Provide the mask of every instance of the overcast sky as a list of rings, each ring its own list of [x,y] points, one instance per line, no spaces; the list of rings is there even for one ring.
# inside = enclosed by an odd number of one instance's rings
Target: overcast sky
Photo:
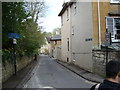
[[[60,27],[61,27],[61,17],[58,17],[58,15],[62,8],[63,0],[45,0],[46,4],[48,8],[46,12],[46,14],[44,18],[42,19],[43,21],[42,26],[43,24],[44,30],[44,31],[49,32],[53,31],[53,29]]]

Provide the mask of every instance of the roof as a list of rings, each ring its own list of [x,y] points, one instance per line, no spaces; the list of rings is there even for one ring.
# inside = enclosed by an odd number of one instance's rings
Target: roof
[[[61,36],[60,35],[57,35],[53,36],[50,40],[50,41],[54,41],[61,40]]]
[[[69,6],[70,6],[75,2],[67,2],[63,4],[63,8],[62,9],[58,15],[59,16],[61,16]]]
[[[50,43],[50,39],[52,39],[50,37],[46,37],[47,42]]]

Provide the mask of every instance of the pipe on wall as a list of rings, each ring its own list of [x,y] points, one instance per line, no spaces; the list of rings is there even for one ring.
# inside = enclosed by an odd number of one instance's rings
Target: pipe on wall
[[[101,46],[101,27],[100,22],[101,24],[100,19],[100,0],[98,0],[98,46],[100,50]]]

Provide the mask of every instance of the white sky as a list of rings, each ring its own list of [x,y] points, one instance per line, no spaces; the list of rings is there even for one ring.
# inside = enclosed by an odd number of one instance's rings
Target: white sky
[[[46,4],[48,8],[47,10],[44,18],[42,18],[43,22],[42,24],[44,28],[44,31],[49,32],[53,31],[53,29],[60,27],[61,27],[61,17],[58,17],[58,15],[62,8],[63,0],[45,0]]]

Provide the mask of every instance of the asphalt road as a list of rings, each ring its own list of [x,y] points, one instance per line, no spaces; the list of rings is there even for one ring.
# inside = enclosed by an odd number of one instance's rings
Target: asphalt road
[[[27,82],[24,86],[24,88],[90,88],[94,83],[88,81],[82,78],[69,70],[59,64],[53,59],[49,58],[51,57],[46,56],[42,55],[44,56],[41,56],[38,62],[38,64],[34,70],[33,72],[34,74]]]

